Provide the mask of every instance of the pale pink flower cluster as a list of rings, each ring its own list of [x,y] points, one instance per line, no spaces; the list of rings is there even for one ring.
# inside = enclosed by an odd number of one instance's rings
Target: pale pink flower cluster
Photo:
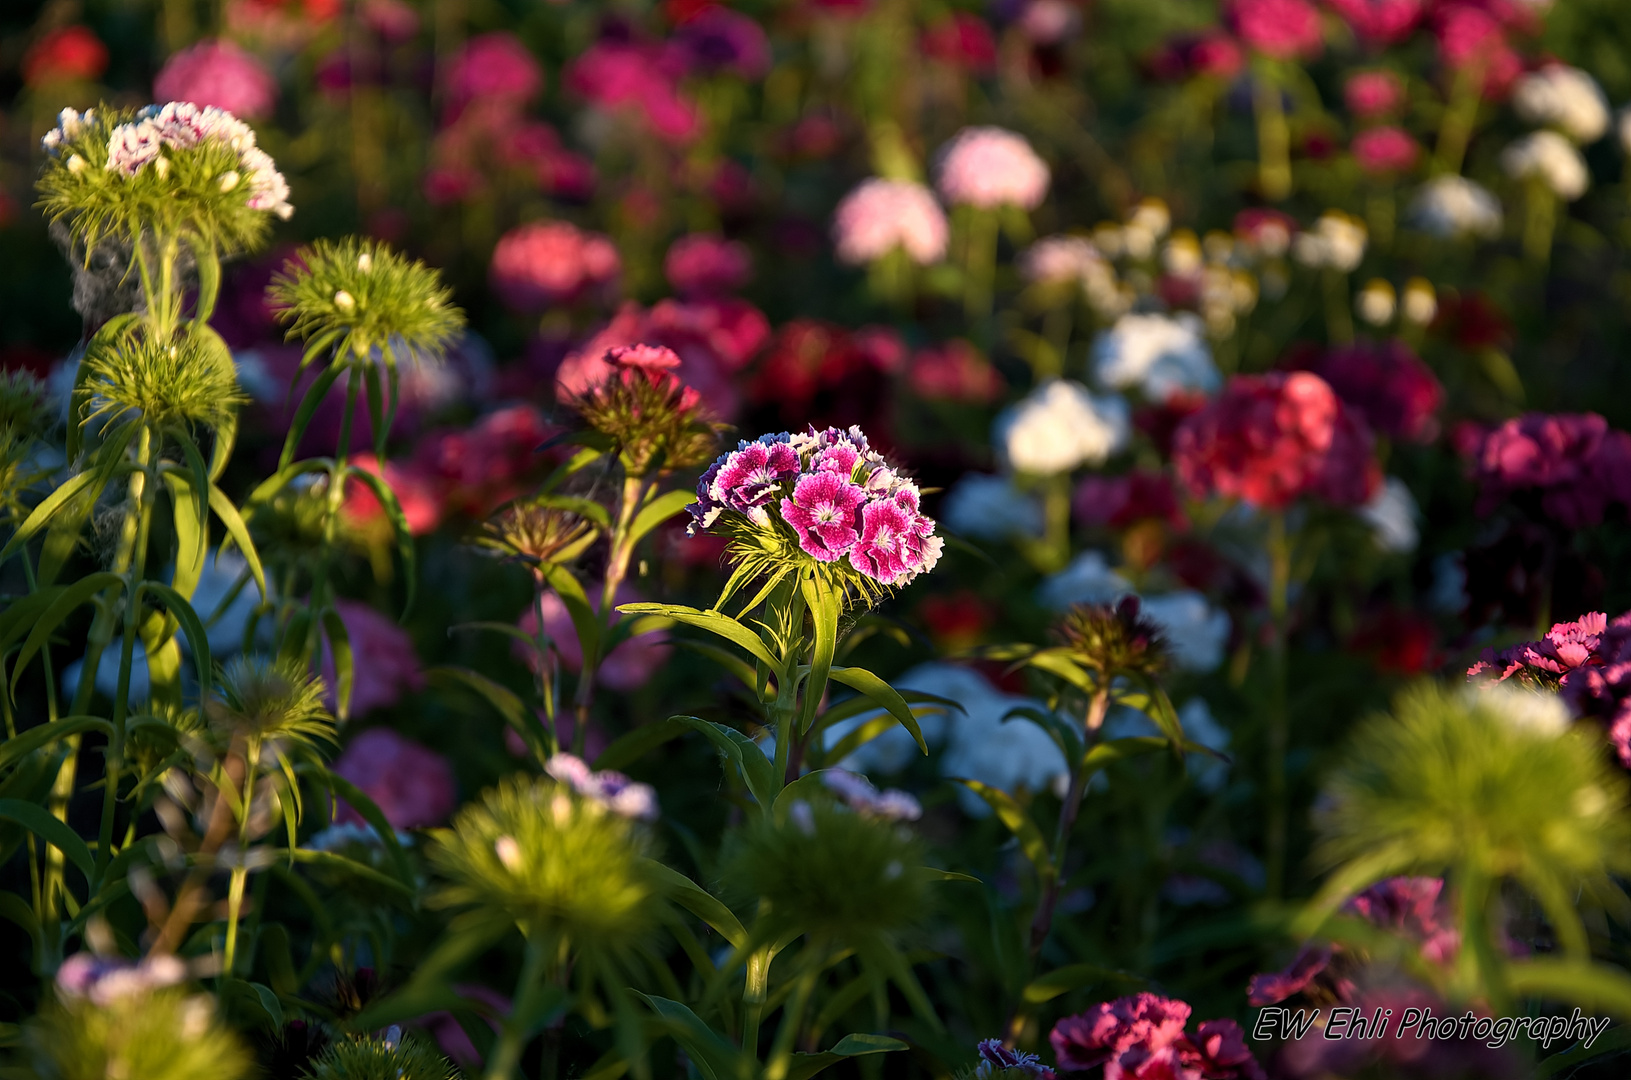
[[[615,814],[638,820],[654,820],[659,813],[654,789],[648,785],[633,781],[623,774],[612,770],[595,771],[582,759],[572,754],[562,753],[551,757],[544,769],[555,779],[589,800],[599,803]]]
[[[964,128],[941,151],[936,172],[936,187],[947,203],[991,209],[1011,204],[1028,211],[1040,204],[1047,192],[1050,180],[1050,169],[1022,135],[997,127],[986,126]]]
[[[619,254],[609,239],[562,221],[530,222],[508,232],[495,246],[490,267],[490,280],[505,303],[517,311],[530,313],[612,290],[622,269]]]
[[[155,955],[138,962],[81,952],[68,958],[57,971],[56,984],[59,997],[68,1000],[87,1000],[96,1006],[106,1007],[120,1000],[184,982],[188,976],[185,964],[173,955]]]
[[[950,232],[945,216],[928,187],[912,181],[870,178],[849,193],[838,206],[834,220],[834,231],[838,258],[851,265],[874,262],[900,247],[916,264],[925,265],[940,261],[946,252]]]
[[[286,220],[292,213],[288,185],[269,155],[257,146],[253,130],[228,111],[211,106],[202,107],[188,102],[171,102],[163,106],[150,106],[138,113],[136,120],[116,126],[110,134],[106,168],[132,178],[150,165],[161,170],[162,150],[188,150],[205,143],[223,143],[237,152],[240,169],[236,178],[230,173],[223,176],[223,190],[230,190],[241,182],[249,195],[247,204],[250,209],[271,212]]]
[[[202,106],[215,106],[243,116],[259,117],[271,113],[277,97],[277,81],[257,59],[229,41],[205,40],[170,56],[154,80],[154,95],[160,100],[183,101]]]

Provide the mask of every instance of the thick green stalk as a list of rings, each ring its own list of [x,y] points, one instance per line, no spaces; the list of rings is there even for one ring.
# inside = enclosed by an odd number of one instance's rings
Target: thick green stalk
[[[617,592],[627,575],[634,547],[629,533],[646,495],[647,481],[643,475],[625,475],[616,520],[609,539],[609,547],[598,615],[598,626],[602,645],[608,633],[615,611]],[[580,756],[584,753],[598,669],[605,656],[603,647],[592,651],[584,649],[583,663],[574,700],[573,752]]]
[[[525,1016],[550,958],[538,935],[528,935],[521,973],[518,979],[511,1012],[504,1024],[486,1073],[486,1080],[510,1080],[516,1074],[527,1039]]]
[[[1558,198],[1541,178],[1530,178],[1525,185],[1525,214],[1523,238],[1523,245],[1526,258],[1544,268],[1549,261],[1554,235]]]
[[[246,748],[243,787],[240,800],[239,829],[234,863],[230,876],[228,900],[228,919],[223,958],[223,976],[230,977],[234,974],[239,923],[248,868],[246,863],[254,788],[258,769],[259,747],[252,743]]]
[[[1443,115],[1434,160],[1434,172],[1442,174],[1459,174],[1462,166],[1481,102],[1485,71],[1483,64],[1473,64],[1457,72],[1453,83],[1450,100]]]
[[[968,234],[965,251],[965,313],[971,322],[981,325],[990,317],[992,310],[999,222],[995,211],[982,208],[970,208],[967,218]]]
[[[774,955],[771,945],[766,944],[747,956],[743,997],[743,1014],[740,1043],[744,1051],[757,1058],[760,1022],[764,1005],[768,995],[769,974]]]
[[[812,943],[808,951],[811,958],[805,970],[799,975],[790,998],[784,1007],[782,1017],[765,1071],[765,1080],[785,1080],[789,1070],[797,1033],[802,1024],[805,1011],[823,972],[825,951]]]

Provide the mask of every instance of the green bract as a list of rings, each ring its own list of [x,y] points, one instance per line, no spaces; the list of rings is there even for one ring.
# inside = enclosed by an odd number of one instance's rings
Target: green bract
[[[615,956],[634,950],[655,927],[661,911],[658,882],[645,859],[650,845],[641,826],[551,781],[514,777],[497,785],[459,813],[451,829],[437,830],[427,856],[449,882],[436,893],[433,901],[443,906],[479,908],[485,917],[514,921],[529,938],[569,941],[574,948]]]
[[[289,324],[289,337],[308,341],[307,364],[326,349],[332,349],[335,365],[368,365],[377,357],[391,371],[405,360],[437,360],[465,320],[462,313],[451,301],[451,293],[441,282],[438,272],[421,262],[406,258],[378,241],[350,236],[338,241],[320,240],[300,250],[273,281],[269,292],[282,320]]]
[[[154,340],[134,327],[128,333],[95,337],[82,360],[79,419],[83,425],[103,418],[115,422],[134,411],[152,426],[203,424],[217,429],[232,420],[237,406],[248,399],[240,390],[230,354],[209,329],[180,333],[173,342]]]
[[[305,1074],[311,1080],[457,1080],[460,1074],[457,1068],[414,1036],[403,1037],[393,1029],[394,1038],[348,1038],[333,1043],[314,1061]]]
[[[211,727],[225,739],[242,738],[258,744],[284,738],[310,744],[318,740],[335,742],[333,719],[323,702],[324,686],[322,679],[307,672],[299,662],[289,660],[271,661],[257,655],[236,659],[226,666],[219,679],[220,697],[210,703],[205,712]]]
[[[822,799],[794,803],[739,830],[727,840],[721,871],[728,893],[743,904],[762,899],[768,904],[768,917],[779,926],[850,942],[892,934],[920,920],[929,905],[928,877],[923,872],[922,847],[909,830],[897,824],[860,815]]]
[[[44,1080],[107,1080],[112,1077],[148,1080],[236,1080],[249,1074],[250,1057],[238,1039],[217,1021],[213,999],[176,988],[124,995],[100,1006],[84,999],[47,1007],[28,1028],[26,1038],[35,1072]]]

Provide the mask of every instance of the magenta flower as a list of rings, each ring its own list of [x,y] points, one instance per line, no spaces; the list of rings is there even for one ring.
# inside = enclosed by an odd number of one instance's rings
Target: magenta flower
[[[457,804],[456,784],[449,762],[439,754],[405,738],[388,728],[373,727],[355,736],[333,766],[333,771],[372,798],[393,829],[402,830],[430,827],[443,823]],[[348,805],[341,805],[336,821],[362,823],[361,815]]]
[[[1329,351],[1315,368],[1344,403],[1358,410],[1372,429],[1392,439],[1428,443],[1438,434],[1437,413],[1444,400],[1444,389],[1435,374],[1403,341],[1392,339],[1381,343],[1361,342]]]
[[[521,313],[537,313],[552,306],[612,293],[621,271],[621,259],[609,238],[581,230],[565,221],[527,223],[502,236],[494,250],[489,275],[492,285],[506,305]]]
[[[1106,1080],[1117,1080],[1126,1075],[1138,1076],[1147,1071],[1156,1076],[1164,1075],[1148,1068],[1166,1066],[1167,1075],[1180,1075],[1178,1055],[1184,1041],[1184,1029],[1192,1009],[1182,1001],[1161,998],[1149,993],[1141,993],[1092,1007],[1084,1013],[1060,1020],[1049,1036],[1060,1067],[1072,1070],[1084,1070],[1104,1065]]]
[[[664,631],[657,631],[627,638],[602,659],[597,674],[599,684],[614,691],[628,692],[645,685],[670,657],[673,650]],[[549,591],[541,600],[545,632],[550,640],[551,652],[567,671],[578,672],[582,666],[582,652],[575,628],[565,605],[555,593]],[[644,597],[626,582],[618,587],[613,606],[643,601]],[[544,670],[553,658],[542,664],[535,651],[517,642],[515,650],[533,670]],[[537,612],[530,606],[518,620],[518,627],[529,636],[536,635],[538,629]],[[592,608],[598,612],[603,589],[601,582],[586,582],[585,586]],[[614,612],[612,625],[622,617]]]
[[[207,40],[173,54],[159,71],[154,83],[154,96],[157,101],[189,102],[199,106],[214,106],[241,117],[260,117],[271,113],[277,97],[277,82],[260,62],[231,42]]]
[[[729,73],[748,80],[762,79],[771,67],[771,51],[767,34],[756,19],[724,7],[711,7],[681,26],[675,36],[675,42],[683,51],[690,67],[696,71],[708,73]]]
[[[353,656],[353,682],[350,706],[351,715],[360,716],[374,709],[396,704],[406,692],[418,692],[424,685],[424,677],[411,637],[400,625],[367,604],[340,598],[335,604],[347,633]],[[335,671],[332,656],[325,641],[323,669],[329,707],[334,707]]]
[[[835,561],[850,551],[859,537],[856,525],[857,511],[866,500],[866,493],[862,488],[833,473],[814,473],[799,479],[791,498],[783,498],[780,505],[781,515],[797,534],[801,548],[808,554],[823,562]]]
[[[916,526],[916,515],[908,508],[894,501],[876,501],[867,504],[862,513],[862,527],[860,537],[850,554],[852,564],[862,572],[886,584],[893,584],[908,573],[908,544]]]
[[[1189,1040],[1194,1057],[1186,1057],[1186,1065],[1196,1070],[1196,1074],[1207,1079],[1234,1077],[1262,1079],[1266,1075],[1246,1045],[1243,1031],[1235,1021],[1227,1019],[1217,1019],[1202,1022]]]
[[[1361,132],[1353,138],[1351,147],[1355,160],[1365,172],[1374,175],[1390,175],[1409,171],[1416,163],[1420,155],[1420,146],[1410,135],[1400,128],[1392,126],[1382,126]]]
[[[1000,1039],[987,1039],[978,1043],[977,1047],[980,1063],[976,1068],[975,1075],[979,1080],[987,1080],[995,1073],[1016,1070],[1024,1073],[1033,1080],[1055,1080],[1054,1071],[1042,1065],[1040,1057],[1034,1054],[1005,1047]]]
[[[1248,1003],[1254,1007],[1275,1005],[1306,989],[1329,967],[1333,954],[1332,948],[1317,945],[1302,948],[1290,965],[1284,971],[1253,975],[1248,984]]]
[[[1426,7],[1424,0],[1325,0],[1326,4],[1340,15],[1353,29],[1357,36],[1373,44],[1391,44],[1407,38],[1421,21]]]
[[[1404,102],[1405,90],[1398,76],[1387,70],[1374,70],[1355,73],[1347,81],[1344,87],[1344,100],[1350,112],[1361,119],[1372,119],[1390,114]]]
[[[544,87],[544,73],[542,67],[523,43],[512,33],[499,31],[479,35],[468,40],[454,57],[448,73],[447,88],[450,110],[455,115],[473,102],[486,100],[500,102],[518,109],[537,97]]]
[[[737,450],[728,454],[711,468],[712,479],[699,486],[699,501],[692,509],[710,503],[737,511],[762,524],[769,520],[766,508],[773,505],[781,485],[794,480],[800,472],[799,455],[791,446],[786,435],[765,435],[753,442],[742,441]]]
[[[664,261],[664,273],[672,287],[683,297],[692,298],[714,297],[734,292],[747,283],[752,273],[751,255],[746,245],[714,234],[700,233],[682,237],[671,244]]]
[[[598,108],[631,112],[658,138],[673,145],[687,145],[701,133],[702,119],[695,105],[681,94],[676,80],[682,72],[659,49],[628,42],[600,41],[573,61],[563,74],[568,87]]]
[[[1282,59],[1307,58],[1319,55],[1323,44],[1318,10],[1304,0],[1232,0],[1226,10],[1226,21],[1248,47],[1266,56]]]
[[[1576,529],[1600,523],[1609,504],[1631,504],[1631,434],[1610,430],[1600,414],[1528,414],[1508,421],[1479,438],[1471,439],[1465,448],[1481,491],[1475,508],[1480,515],[1487,515],[1516,495],[1538,497],[1540,511],[1564,528]]]

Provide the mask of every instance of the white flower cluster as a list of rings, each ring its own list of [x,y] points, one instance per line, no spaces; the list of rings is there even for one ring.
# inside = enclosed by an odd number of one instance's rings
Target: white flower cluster
[[[863,816],[892,821],[916,821],[923,815],[919,801],[907,792],[897,789],[879,790],[864,776],[841,769],[830,769],[821,774],[825,785],[834,792],[845,805]]]
[[[1607,131],[1610,120],[1608,103],[1601,88],[1591,75],[1580,69],[1558,64],[1551,64],[1523,76],[1515,82],[1512,92],[1513,107],[1521,119],[1535,125],[1555,128],[1572,140],[1582,145],[1598,141]]]
[[[1442,175],[1429,181],[1418,191],[1411,204],[1409,216],[1414,225],[1432,235],[1443,238],[1468,236],[1490,238],[1498,237],[1502,229],[1503,217],[1500,203],[1490,191],[1473,181],[1458,175]]]
[[[109,136],[107,169],[132,178],[150,166],[163,178],[170,168],[163,150],[188,150],[205,143],[219,143],[230,147],[238,154],[239,170],[225,172],[220,179],[221,190],[226,193],[243,184],[248,194],[247,205],[252,209],[274,213],[285,220],[293,213],[288,185],[270,156],[257,146],[253,129],[228,112],[212,106],[200,107],[186,101],[144,108],[133,121],[116,126]]]
[[[1367,230],[1363,223],[1356,218],[1337,210],[1330,210],[1321,215],[1313,227],[1297,234],[1292,243],[1292,254],[1298,262],[1310,267],[1331,269],[1346,273],[1355,270],[1363,259],[1367,243]]]
[[[1124,315],[1109,329],[1100,334],[1091,347],[1095,376],[1102,385],[1121,390],[1137,387],[1149,401],[1161,404],[1182,393],[1214,394],[1221,386],[1221,378],[1202,333],[1202,323],[1196,315],[1187,312],[1174,316],[1153,313]]]
[[[993,425],[993,441],[1004,464],[1012,470],[1037,475],[1052,475],[1073,470],[1083,464],[1099,465],[1128,441],[1130,418],[1127,402],[1117,396],[1094,397],[1087,388],[1073,381],[1057,379],[1048,381],[1000,413]]]
[[[1566,201],[1572,201],[1582,196],[1590,186],[1590,174],[1584,159],[1574,144],[1558,132],[1547,129],[1534,132],[1508,145],[1501,153],[1501,164],[1507,175],[1517,180],[1539,180],[1556,196]]]
[[[1419,543],[1419,508],[1407,484],[1397,477],[1389,477],[1369,503],[1358,510],[1358,515],[1371,529],[1373,538],[1378,548],[1387,553],[1411,553]]]
[[[659,815],[655,790],[648,785],[632,781],[621,773],[609,770],[595,771],[582,759],[567,753],[558,753],[545,764],[545,771],[555,779],[585,798],[620,816],[638,820],[653,820]]]

